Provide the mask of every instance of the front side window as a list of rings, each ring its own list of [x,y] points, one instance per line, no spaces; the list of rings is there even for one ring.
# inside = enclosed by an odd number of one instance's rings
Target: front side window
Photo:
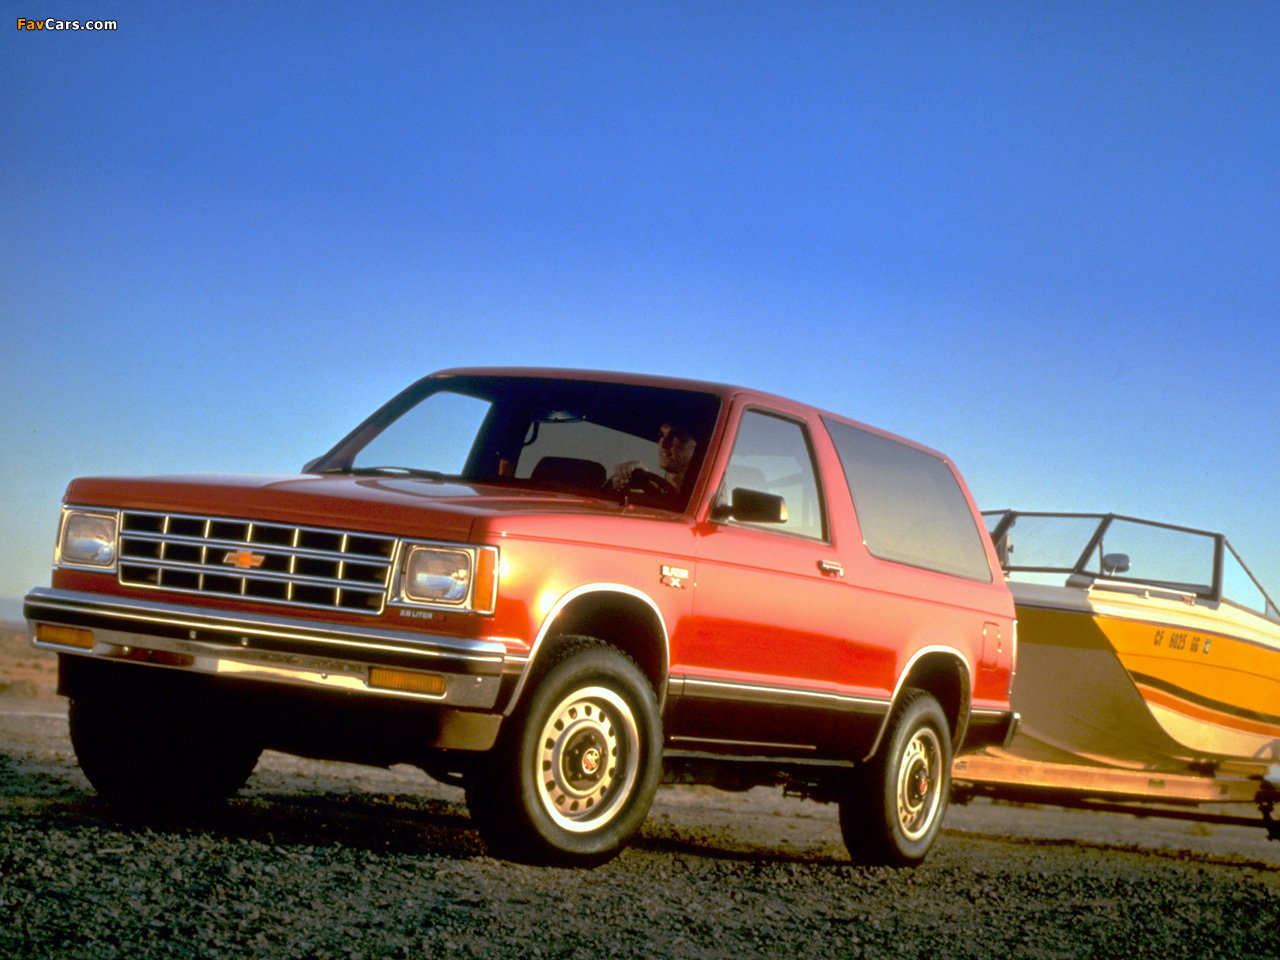
[[[719,502],[729,504],[735,487],[780,496],[785,500],[787,516],[783,523],[745,524],[760,529],[817,539],[825,538],[824,512],[810,444],[804,426],[794,421],[761,411],[749,410],[743,414],[721,487]]]
[[[956,478],[946,463],[935,455],[844,423],[826,419],[826,425],[838,453],[848,483],[863,538],[870,553],[878,558],[989,583],[993,578],[980,531]]]

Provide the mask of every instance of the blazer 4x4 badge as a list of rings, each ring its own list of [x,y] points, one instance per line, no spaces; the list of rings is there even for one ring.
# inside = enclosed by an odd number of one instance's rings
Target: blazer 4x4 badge
[[[689,578],[689,571],[684,568],[662,565],[661,568],[661,583],[667,586],[678,588],[684,588],[685,584],[684,581]]]

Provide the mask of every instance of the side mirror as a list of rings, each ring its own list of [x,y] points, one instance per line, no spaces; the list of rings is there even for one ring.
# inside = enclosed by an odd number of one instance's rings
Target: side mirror
[[[714,508],[711,518],[716,520],[735,519],[743,522],[762,523],[784,523],[788,518],[785,497],[744,488],[733,488],[730,504],[721,504]]]
[[[1130,559],[1128,555],[1123,553],[1110,553],[1104,555],[1102,559],[1102,572],[1104,576],[1108,576],[1120,573],[1124,573],[1128,571],[1130,566]]]

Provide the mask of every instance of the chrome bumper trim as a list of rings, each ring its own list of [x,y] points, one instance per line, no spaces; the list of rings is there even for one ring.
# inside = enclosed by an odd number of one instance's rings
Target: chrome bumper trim
[[[480,709],[494,707],[504,672],[505,646],[495,642],[390,631],[357,626],[333,626],[286,618],[208,610],[177,605],[38,587],[26,596],[23,613],[29,622],[33,645],[65,654],[141,664],[176,670]],[[368,686],[369,667],[376,665],[438,673],[446,678],[444,695],[411,693]],[[40,623],[82,627],[93,631],[94,643],[92,650],[35,641],[35,626]],[[167,655],[150,659],[150,651]]]
[[[863,713],[885,713],[890,705],[887,700],[817,689],[790,687],[685,676],[683,680],[683,696],[715,700],[745,701],[786,705],[798,702],[830,709],[836,704],[840,709]]]

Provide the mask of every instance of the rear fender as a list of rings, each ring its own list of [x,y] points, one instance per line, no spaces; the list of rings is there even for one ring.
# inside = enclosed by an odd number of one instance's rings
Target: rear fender
[[[922,689],[934,697],[939,703],[950,727],[953,751],[958,750],[968,726],[972,681],[969,663],[957,649],[945,646],[927,646],[917,651],[899,676],[889,709],[865,761],[876,755],[891,717],[905,689],[911,687]]]

